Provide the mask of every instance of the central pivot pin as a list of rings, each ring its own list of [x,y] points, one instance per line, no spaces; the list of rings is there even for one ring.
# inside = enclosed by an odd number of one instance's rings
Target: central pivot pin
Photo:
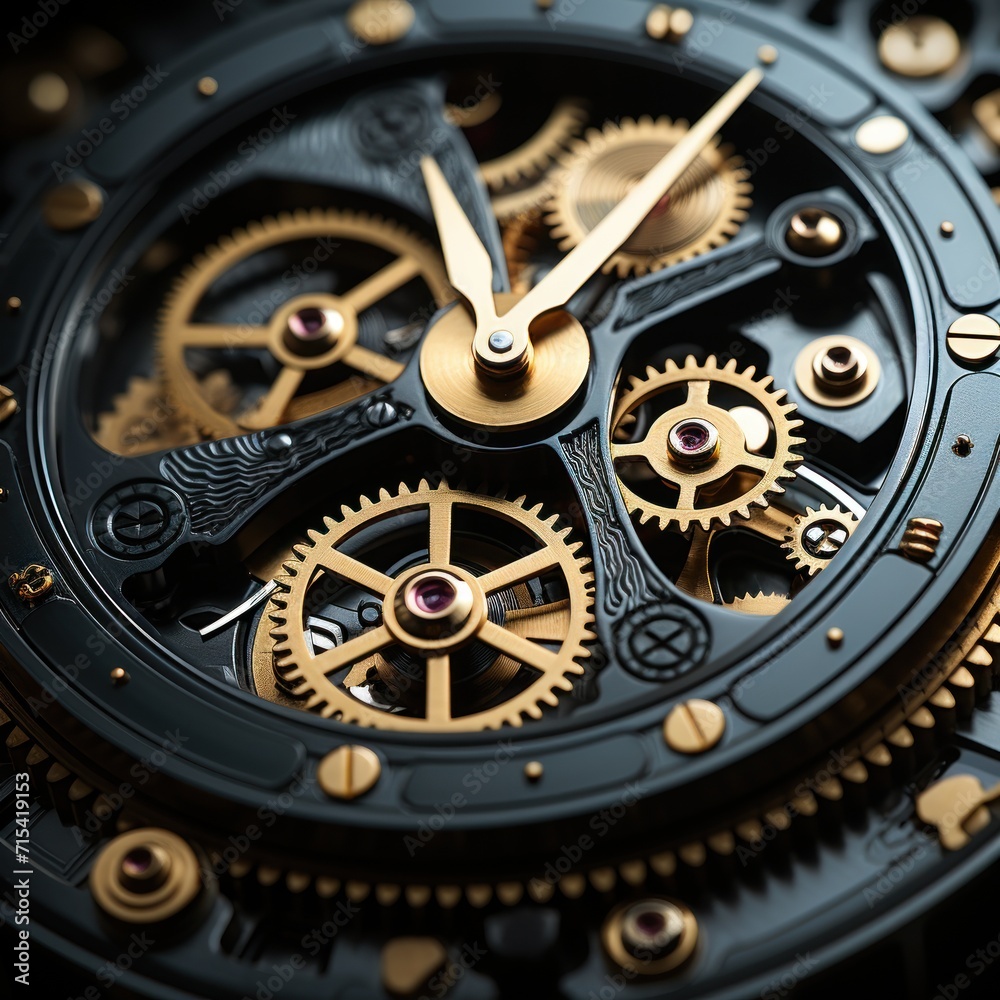
[[[309,355],[323,353],[332,347],[343,332],[346,325],[343,315],[336,310],[305,307],[288,316],[284,340],[289,350],[300,355]]]
[[[677,423],[670,431],[668,437],[668,447],[671,459],[679,463],[692,466],[707,464],[716,458],[719,446],[719,434],[717,428],[710,421],[699,418],[688,418]]]
[[[427,638],[434,638],[455,634],[468,620],[473,608],[473,591],[466,582],[443,570],[429,570],[407,582],[398,595],[396,613],[401,625],[415,635]]]

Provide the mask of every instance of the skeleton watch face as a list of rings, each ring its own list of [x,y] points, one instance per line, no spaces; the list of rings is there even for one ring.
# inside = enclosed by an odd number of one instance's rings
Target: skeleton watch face
[[[860,5],[690,2],[685,9],[617,0],[487,3],[446,0],[366,0],[353,4],[246,4],[193,44],[163,41],[128,114],[95,112],[100,140],[35,173],[10,210],[0,251],[0,527],[9,585],[0,596],[0,721],[12,765],[4,772],[7,908],[20,964],[38,989],[120,988],[133,997],[413,998],[778,996],[922,995],[962,973],[976,990],[992,981],[963,962],[995,929],[971,918],[1000,848],[991,804],[1000,794],[994,675],[997,622],[1000,297],[994,167],[997,16],[989,9],[860,14]],[[37,112],[70,71],[36,70],[24,91]]]

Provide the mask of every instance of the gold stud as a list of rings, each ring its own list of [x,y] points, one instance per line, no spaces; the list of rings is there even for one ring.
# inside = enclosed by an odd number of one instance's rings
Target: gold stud
[[[838,627],[831,627],[827,632],[826,637],[828,646],[832,649],[837,649],[841,647],[844,641],[845,635],[844,631]]]
[[[192,902],[201,891],[200,868],[197,856],[186,841],[169,831],[156,828],[131,830],[115,838],[99,854],[90,875],[90,889],[98,906],[112,917],[130,923],[147,924],[166,920],[178,914]]]
[[[941,235],[946,238],[950,238],[955,235],[956,229],[955,224],[948,220],[941,222],[940,229]]]
[[[646,29],[648,36],[656,40],[676,42],[680,40],[690,32],[695,21],[692,14],[687,8],[674,8],[666,4],[656,4],[647,16]]]
[[[886,28],[879,40],[878,49],[880,59],[885,67],[898,75],[914,78],[924,78],[940,75],[953,68],[961,58],[962,46],[961,40],[954,27],[942,18],[931,16],[916,16]]]
[[[368,44],[379,46],[389,44],[401,39],[410,31],[415,20],[415,10],[407,0],[360,0],[349,9],[347,16],[347,24],[350,31],[360,40]]]
[[[942,536],[944,526],[941,522],[935,519],[923,517],[909,519],[908,525],[900,544],[900,549],[905,556],[914,561],[925,563],[931,560],[935,555]]]
[[[65,79],[57,73],[49,72],[42,72],[33,77],[28,86],[28,98],[35,109],[44,114],[55,115],[63,111],[69,103],[71,94],[70,89]]]
[[[698,699],[693,699],[675,706],[668,715],[664,724],[664,737],[668,746],[676,752],[688,754],[698,754],[713,748],[722,739],[726,726],[726,717],[719,706],[709,701]]]
[[[13,391],[6,386],[0,385],[0,426],[10,419],[18,412],[19,406],[17,399]]]
[[[130,679],[130,676],[124,668],[117,667],[111,670],[110,675],[113,684],[117,687],[123,686],[129,683]]]
[[[764,65],[774,65],[777,61],[779,57],[778,49],[774,46],[769,44],[760,47],[757,52],[757,59]]]
[[[902,119],[891,115],[881,115],[870,119],[860,126],[855,135],[856,144],[866,152],[877,155],[885,155],[896,151],[903,147],[910,137],[909,127]]]
[[[200,95],[206,97],[214,96],[219,91],[219,85],[216,79],[210,76],[205,76],[200,78],[197,84],[197,90]]]
[[[394,997],[415,997],[428,990],[434,977],[439,975],[445,968],[448,956],[445,948],[439,940],[429,937],[400,937],[389,940],[382,948],[380,964],[382,984],[387,993]]]
[[[527,780],[533,783],[540,781],[544,773],[544,768],[541,762],[535,761],[531,761],[526,764],[524,768],[524,773]]]
[[[846,236],[844,226],[835,216],[825,209],[817,207],[799,209],[791,219],[785,240],[793,250],[801,255],[818,258],[836,253],[844,244]]]
[[[365,794],[377,783],[381,774],[381,764],[377,755],[369,748],[358,745],[344,745],[331,752],[320,762],[317,772],[317,779],[324,793],[332,798],[350,800]]]
[[[104,206],[104,194],[93,182],[82,180],[74,180],[63,184],[49,191],[43,201],[42,211],[44,220],[49,227],[57,231],[72,231],[83,227],[95,221],[102,214]]]
[[[18,315],[23,305],[22,300],[17,296],[10,296],[6,302],[7,313],[12,316]]]

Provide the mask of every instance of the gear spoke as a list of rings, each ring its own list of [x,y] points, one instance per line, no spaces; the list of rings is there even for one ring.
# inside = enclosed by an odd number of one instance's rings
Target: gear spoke
[[[426,718],[428,722],[441,724],[450,721],[452,717],[451,704],[451,659],[449,654],[428,657],[426,663]]]
[[[364,563],[349,556],[335,548],[330,548],[322,554],[322,558],[317,560],[319,567],[328,573],[339,577],[379,597],[385,597],[392,585],[392,579]]]
[[[532,667],[544,674],[553,673],[560,668],[559,656],[545,647],[491,622],[487,621],[478,634],[478,638],[494,649],[525,665]]]
[[[186,348],[217,349],[222,350],[267,348],[271,337],[270,331],[267,327],[255,326],[216,324],[184,324],[177,333],[178,341]]]
[[[486,594],[524,582],[556,568],[560,564],[557,555],[548,548],[544,548],[485,574],[479,578],[479,582]]]
[[[281,423],[283,415],[295,396],[305,376],[305,372],[289,367],[283,367],[278,376],[257,408],[240,420],[244,426],[254,429],[260,429]]]
[[[692,380],[687,383],[687,404],[695,406],[708,406],[711,382],[702,380]]]
[[[387,384],[395,380],[403,373],[405,366],[401,363],[360,345],[355,345],[348,352],[344,358],[346,364],[365,375]]]
[[[559,642],[565,637],[570,623],[570,607],[568,601],[561,601],[524,609],[516,609],[506,613],[503,627],[524,638],[540,641]]]
[[[386,647],[392,643],[392,636],[384,625],[364,632],[343,644],[324,651],[313,658],[313,666],[327,676],[368,657]]]
[[[415,278],[420,274],[420,265],[416,259],[409,257],[400,257],[343,295],[344,301],[359,314],[372,307]]]
[[[616,460],[620,459],[629,460],[641,460],[646,461],[649,447],[647,440],[636,442],[631,442],[625,443],[613,442],[611,446],[613,458]]]
[[[453,506],[448,496],[444,495],[430,502],[428,509],[429,515],[429,562],[436,565],[443,565],[451,563]]]

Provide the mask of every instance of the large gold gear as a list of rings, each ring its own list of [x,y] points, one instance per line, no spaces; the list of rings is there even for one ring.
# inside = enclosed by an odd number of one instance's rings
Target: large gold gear
[[[258,694],[278,701],[285,690],[302,708],[351,724],[414,732],[468,732],[522,725],[523,717],[540,718],[544,705],[556,706],[559,692],[569,691],[589,654],[585,644],[592,636],[592,575],[587,559],[578,554],[583,543],[568,541],[569,528],[556,528],[557,517],[541,518],[541,505],[528,508],[523,497],[513,501],[421,482],[413,492],[403,485],[395,496],[383,490],[375,503],[363,496],[358,511],[344,506],[340,520],[325,518],[325,531],[309,531],[310,542],[296,547],[258,629],[254,656]],[[355,584],[382,601],[382,623],[341,644],[317,653],[306,634],[306,595],[326,575]],[[428,514],[427,561],[390,577],[339,551],[340,544],[371,523],[423,510]],[[452,561],[453,514],[457,510],[473,510],[520,527],[537,548],[529,554],[476,575]],[[400,715],[353,696],[348,689],[375,671],[381,677],[393,671],[387,651],[393,648],[424,659],[423,716]],[[495,653],[489,668],[488,707],[462,715],[452,714],[453,655],[480,643]],[[412,615],[414,586],[429,577],[451,579],[469,602],[441,634],[424,630],[427,622],[416,622]],[[531,606],[522,600],[498,622],[491,620],[486,598],[547,576],[559,576],[566,596],[553,603]],[[263,657],[272,671],[269,688],[260,666]],[[329,675],[346,671],[340,684]]]
[[[645,274],[692,258],[723,245],[735,236],[748,216],[752,189],[742,160],[716,140],[707,146],[657,209],[652,212],[624,246],[605,264],[605,273],[617,272],[619,278]],[[592,129],[565,154],[553,179],[558,182],[557,192],[548,204],[546,221],[553,227],[551,234],[565,252],[575,248],[688,131],[688,122],[645,117],[606,123],[603,129]]]
[[[797,516],[786,536],[782,548],[787,551],[787,559],[795,563],[794,569],[807,573],[811,577],[823,570],[853,533],[859,522],[855,514],[845,511],[837,504],[832,509],[822,504],[818,509],[806,508],[805,514]],[[815,541],[809,542],[808,535],[813,529],[822,533]]]
[[[656,516],[662,529],[674,526],[684,533],[695,524],[707,531],[717,525],[731,525],[733,517],[750,518],[752,509],[769,507],[769,497],[785,492],[780,481],[795,478],[794,466],[803,459],[793,449],[805,441],[793,433],[803,422],[792,417],[797,407],[783,402],[785,391],[771,389],[772,377],[757,379],[753,366],[740,373],[734,359],[721,368],[713,355],[701,365],[690,355],[682,368],[669,359],[663,372],[648,367],[645,378],[633,377],[617,402],[611,421],[611,453],[616,464],[642,462],[665,487],[677,492],[674,507],[644,498],[618,474],[619,483],[627,509],[644,523]],[[746,431],[747,421],[709,400],[713,388],[721,385],[738,390],[766,417],[772,429],[767,442],[759,449],[751,448]],[[687,394],[684,401],[655,416],[643,440],[622,442],[615,434],[625,420],[658,396],[680,388]],[[700,453],[679,451],[677,435],[704,435]],[[699,501],[707,496],[710,502],[699,507]]]
[[[181,275],[163,307],[158,336],[158,355],[161,373],[175,404],[205,433],[216,438],[230,436],[302,418],[344,404],[400,376],[404,365],[358,343],[358,316],[416,278],[427,284],[437,308],[454,299],[440,258],[428,244],[391,221],[376,216],[319,208],[271,216],[238,230],[206,249]],[[265,326],[203,324],[193,321],[194,312],[211,287],[234,266],[259,252],[296,240],[325,238],[368,244],[391,253],[395,260],[342,295],[302,294],[278,306]],[[236,351],[269,351],[281,365],[280,372],[259,404],[236,414],[220,412],[189,365],[185,352],[197,348]],[[290,323],[305,313],[319,313],[325,322],[321,332],[325,340],[291,339],[286,335]],[[308,371],[342,365],[344,377],[319,391],[296,395]]]

